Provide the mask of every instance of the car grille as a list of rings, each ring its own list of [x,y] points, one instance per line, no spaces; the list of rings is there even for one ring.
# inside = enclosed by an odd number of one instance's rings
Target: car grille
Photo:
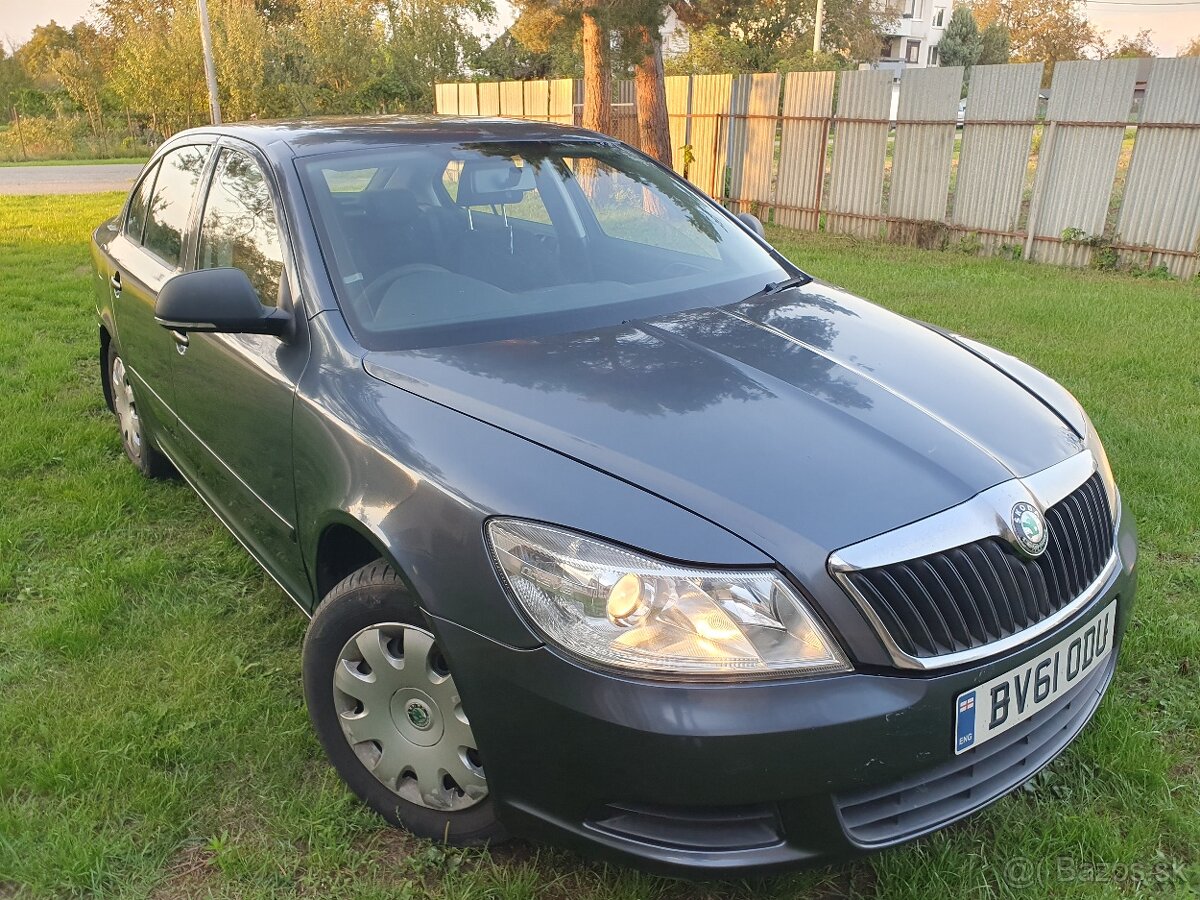
[[[935,768],[920,773],[902,781],[837,795],[834,799],[848,837],[862,846],[876,846],[906,840],[943,826],[982,807],[1028,780],[1065,748],[1082,729],[1096,709],[1115,669],[1115,651],[1109,660],[1063,697],[1022,723]]]
[[[977,648],[1030,628],[1067,606],[1101,575],[1113,552],[1114,525],[1104,485],[1098,473],[1044,513],[1048,532],[1046,552],[1034,559],[1026,559],[996,536],[916,559],[848,573],[846,581],[879,618],[899,650],[912,657],[928,658]]]

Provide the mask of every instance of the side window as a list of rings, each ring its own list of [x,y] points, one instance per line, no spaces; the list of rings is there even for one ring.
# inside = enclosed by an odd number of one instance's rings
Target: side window
[[[463,160],[451,159],[448,163],[442,174],[442,184],[452,200],[457,201],[459,183],[463,166]]]
[[[180,264],[184,232],[198,183],[211,149],[206,145],[181,147],[168,153],[162,161],[148,211],[143,240],[143,245],[173,267]]]
[[[137,243],[141,243],[146,219],[146,215],[159,166],[157,162],[145,175],[136,189],[131,199],[125,222],[124,231],[127,237]]]
[[[359,194],[365,191],[378,171],[377,167],[354,170],[336,170],[328,169],[324,170],[324,175],[328,189],[332,193],[352,193]]]
[[[250,156],[240,151],[223,149],[206,201],[200,233],[198,268],[235,267],[245,272],[265,305],[277,305],[283,262],[280,238],[275,211],[264,173]]]

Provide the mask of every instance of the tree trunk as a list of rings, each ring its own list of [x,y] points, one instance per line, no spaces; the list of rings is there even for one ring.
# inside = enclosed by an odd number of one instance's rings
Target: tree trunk
[[[611,93],[612,89],[609,56],[609,38],[606,30],[597,19],[596,10],[599,4],[598,0],[585,0],[582,24],[582,35],[584,70],[584,95],[582,127],[604,133],[611,133]]]
[[[669,167],[673,164],[665,88],[661,37],[656,29],[643,26],[639,29],[642,46],[645,53],[636,66],[635,75],[636,104],[640,147],[643,152]]]

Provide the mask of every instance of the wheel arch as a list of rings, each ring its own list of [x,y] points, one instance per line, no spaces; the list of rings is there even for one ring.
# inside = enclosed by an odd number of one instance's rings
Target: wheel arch
[[[104,399],[109,412],[115,411],[111,383],[108,370],[108,355],[112,340],[110,332],[105,324],[101,323],[99,327],[99,364],[100,380]]]
[[[389,548],[386,541],[365,523],[346,513],[341,513],[332,517],[319,528],[314,544],[311,572],[314,591],[314,609],[332,589],[346,577],[370,562],[381,559],[393,568],[411,591],[411,582],[404,569]]]

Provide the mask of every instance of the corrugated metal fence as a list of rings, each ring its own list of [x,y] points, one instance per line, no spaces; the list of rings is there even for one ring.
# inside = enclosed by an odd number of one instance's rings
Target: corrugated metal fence
[[[1139,85],[1137,60],[1059,62],[1049,91],[1041,90],[1042,64],[979,66],[972,71],[963,114],[961,68],[909,69],[900,81],[898,105],[893,107],[891,72],[870,71],[668,77],[665,82],[675,169],[732,209],[751,212],[788,228],[829,231],[927,245],[959,241],[965,246],[1061,264],[1085,265],[1102,250],[1144,267],[1166,266],[1174,275],[1188,279],[1200,273],[1200,58],[1154,60],[1147,83]],[[582,84],[564,79],[551,81],[437,84],[437,110],[444,114],[516,117],[579,124]],[[635,96],[631,82],[614,83],[613,135],[629,143],[638,143]]]

